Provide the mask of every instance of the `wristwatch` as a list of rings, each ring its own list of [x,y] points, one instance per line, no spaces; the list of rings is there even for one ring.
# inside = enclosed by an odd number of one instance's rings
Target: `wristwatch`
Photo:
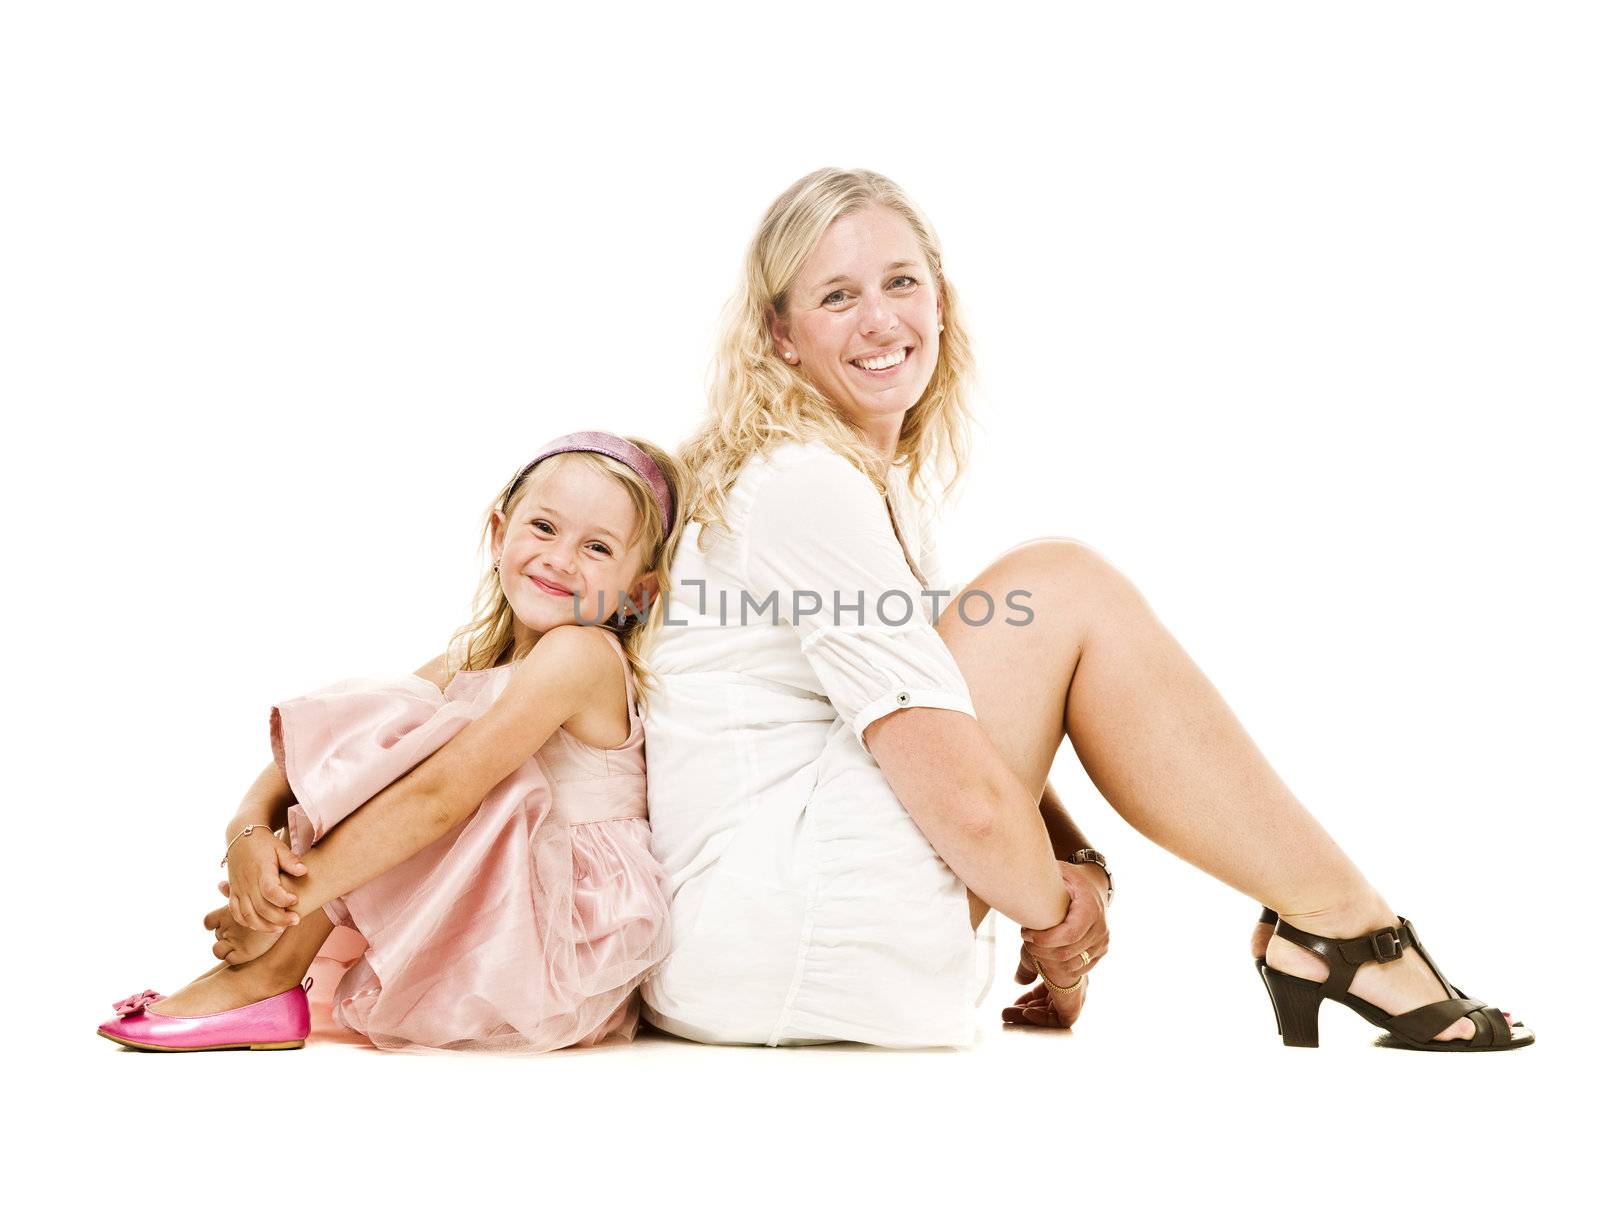
[[[1066,862],[1073,864],[1093,863],[1099,866],[1106,874],[1108,885],[1108,902],[1114,894],[1114,882],[1105,859],[1103,855],[1093,848],[1084,848],[1070,854],[1067,858]]]

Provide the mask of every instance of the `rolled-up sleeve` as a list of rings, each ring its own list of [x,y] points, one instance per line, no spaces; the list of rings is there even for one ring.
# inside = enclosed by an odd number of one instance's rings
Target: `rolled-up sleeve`
[[[923,612],[922,589],[895,535],[884,500],[867,477],[832,449],[811,450],[775,465],[753,497],[746,534],[744,580],[761,602],[775,594],[779,623],[793,624],[801,635],[801,650],[839,713],[860,741],[868,724],[900,708],[940,708],[976,716],[965,681],[950,652]]]

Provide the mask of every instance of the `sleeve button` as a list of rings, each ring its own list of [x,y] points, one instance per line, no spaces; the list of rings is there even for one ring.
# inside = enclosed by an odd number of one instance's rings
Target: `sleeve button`
[[[904,691],[902,691],[897,694],[896,699],[899,704],[904,705],[910,703],[910,694]]]

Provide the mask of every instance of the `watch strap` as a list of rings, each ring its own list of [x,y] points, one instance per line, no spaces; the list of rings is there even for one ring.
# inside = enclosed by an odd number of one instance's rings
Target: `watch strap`
[[[1114,894],[1114,881],[1104,856],[1094,848],[1083,848],[1070,854],[1066,861],[1073,864],[1093,863],[1099,866],[1107,875],[1108,901]]]

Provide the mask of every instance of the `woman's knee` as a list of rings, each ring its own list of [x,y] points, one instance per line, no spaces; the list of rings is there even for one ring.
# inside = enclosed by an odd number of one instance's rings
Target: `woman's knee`
[[[1027,590],[1044,597],[1064,595],[1080,598],[1091,592],[1132,586],[1102,553],[1086,543],[1075,539],[1050,537],[1034,539],[1013,547],[1002,554],[977,577],[994,579],[1008,584],[1008,590]]]

